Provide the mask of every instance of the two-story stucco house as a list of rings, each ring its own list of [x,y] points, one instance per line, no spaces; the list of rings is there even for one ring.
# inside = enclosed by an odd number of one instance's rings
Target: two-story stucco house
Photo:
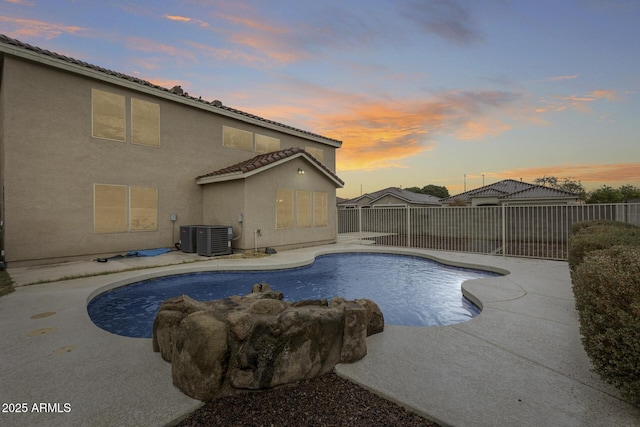
[[[6,262],[25,263],[172,246],[180,239],[180,226],[204,224],[232,226],[234,251],[246,251],[268,247],[283,249],[336,242],[336,189],[344,184],[335,173],[336,153],[342,142],[229,108],[218,101],[207,101],[185,94],[179,86],[170,89],[0,36],[0,209],[2,254]]]

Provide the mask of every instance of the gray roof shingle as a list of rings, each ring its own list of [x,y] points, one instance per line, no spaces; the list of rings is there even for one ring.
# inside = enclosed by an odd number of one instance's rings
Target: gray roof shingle
[[[495,183],[442,199],[442,202],[446,203],[458,200],[469,202],[473,197],[492,196],[496,196],[501,199],[505,200],[510,199],[537,198],[578,198],[577,194],[566,191],[510,179],[506,179]]]
[[[369,203],[371,204],[385,196],[392,195],[408,203],[430,205],[440,205],[440,199],[431,195],[416,193],[396,187],[391,187],[365,194],[358,197],[346,200],[340,203],[342,205],[355,204],[364,198],[370,199]]]

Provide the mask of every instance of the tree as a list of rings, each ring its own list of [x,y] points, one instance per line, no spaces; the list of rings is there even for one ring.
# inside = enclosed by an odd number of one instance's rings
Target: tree
[[[582,200],[586,200],[587,194],[585,189],[581,182],[566,177],[564,178],[560,178],[553,176],[542,176],[544,177],[534,179],[535,184],[544,186],[556,189],[570,192],[578,195]]]
[[[604,184],[601,188],[591,191],[587,199],[587,203],[593,204],[596,203],[619,203],[622,198],[620,191]]]
[[[596,203],[623,203],[631,199],[640,198],[640,189],[631,185],[624,185],[617,189],[606,185],[604,185],[600,188],[592,191],[589,194],[586,202],[591,204]]]
[[[635,199],[640,198],[640,189],[634,186],[630,185],[624,185],[619,188],[624,203],[631,199]]]
[[[416,193],[421,194],[422,194],[421,191],[422,191],[421,188],[417,187],[409,187],[405,188],[405,190]]]
[[[445,198],[450,196],[448,189],[444,186],[439,186],[431,184],[425,186],[421,188],[417,187],[411,187],[405,188],[405,190],[420,194],[426,194],[431,195],[438,198]]]
[[[440,198],[445,198],[450,196],[448,189],[444,186],[438,186],[430,184],[422,188],[422,192],[423,194],[427,194]]]

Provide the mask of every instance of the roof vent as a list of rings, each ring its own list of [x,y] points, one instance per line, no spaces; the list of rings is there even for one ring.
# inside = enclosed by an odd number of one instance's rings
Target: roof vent
[[[214,100],[212,104],[215,106],[220,107],[222,107],[222,102],[219,100]]]
[[[171,89],[171,93],[172,92],[179,95],[183,95],[184,93],[184,92],[180,85],[176,85]]]

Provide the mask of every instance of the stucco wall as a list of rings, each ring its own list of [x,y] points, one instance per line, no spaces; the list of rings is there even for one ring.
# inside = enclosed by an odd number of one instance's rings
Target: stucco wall
[[[221,183],[204,185],[202,186],[203,196],[203,224],[210,225],[217,225],[232,226],[233,230],[233,237],[241,239],[244,232],[245,200],[245,180],[234,180]],[[238,220],[238,215],[242,214],[243,220],[241,224]],[[237,240],[233,242],[236,245]]]
[[[21,261],[101,254],[170,246],[178,239],[178,225],[204,223],[202,188],[195,183],[195,177],[253,157],[257,153],[222,147],[222,125],[229,125],[281,139],[281,148],[312,146],[325,149],[324,163],[331,168],[335,168],[335,148],[322,144],[211,113],[206,111],[75,74],[7,56],[5,60],[2,93],[4,105],[1,128],[4,132],[5,166],[3,173],[5,188],[5,248],[7,261]],[[94,234],[93,201],[93,184],[111,184],[158,188],[158,231],[103,234]],[[92,138],[91,123],[91,88],[126,96],[127,143]],[[160,105],[160,147],[153,147],[131,144],[130,130],[131,96]],[[176,214],[179,220],[173,225],[170,214]]]

